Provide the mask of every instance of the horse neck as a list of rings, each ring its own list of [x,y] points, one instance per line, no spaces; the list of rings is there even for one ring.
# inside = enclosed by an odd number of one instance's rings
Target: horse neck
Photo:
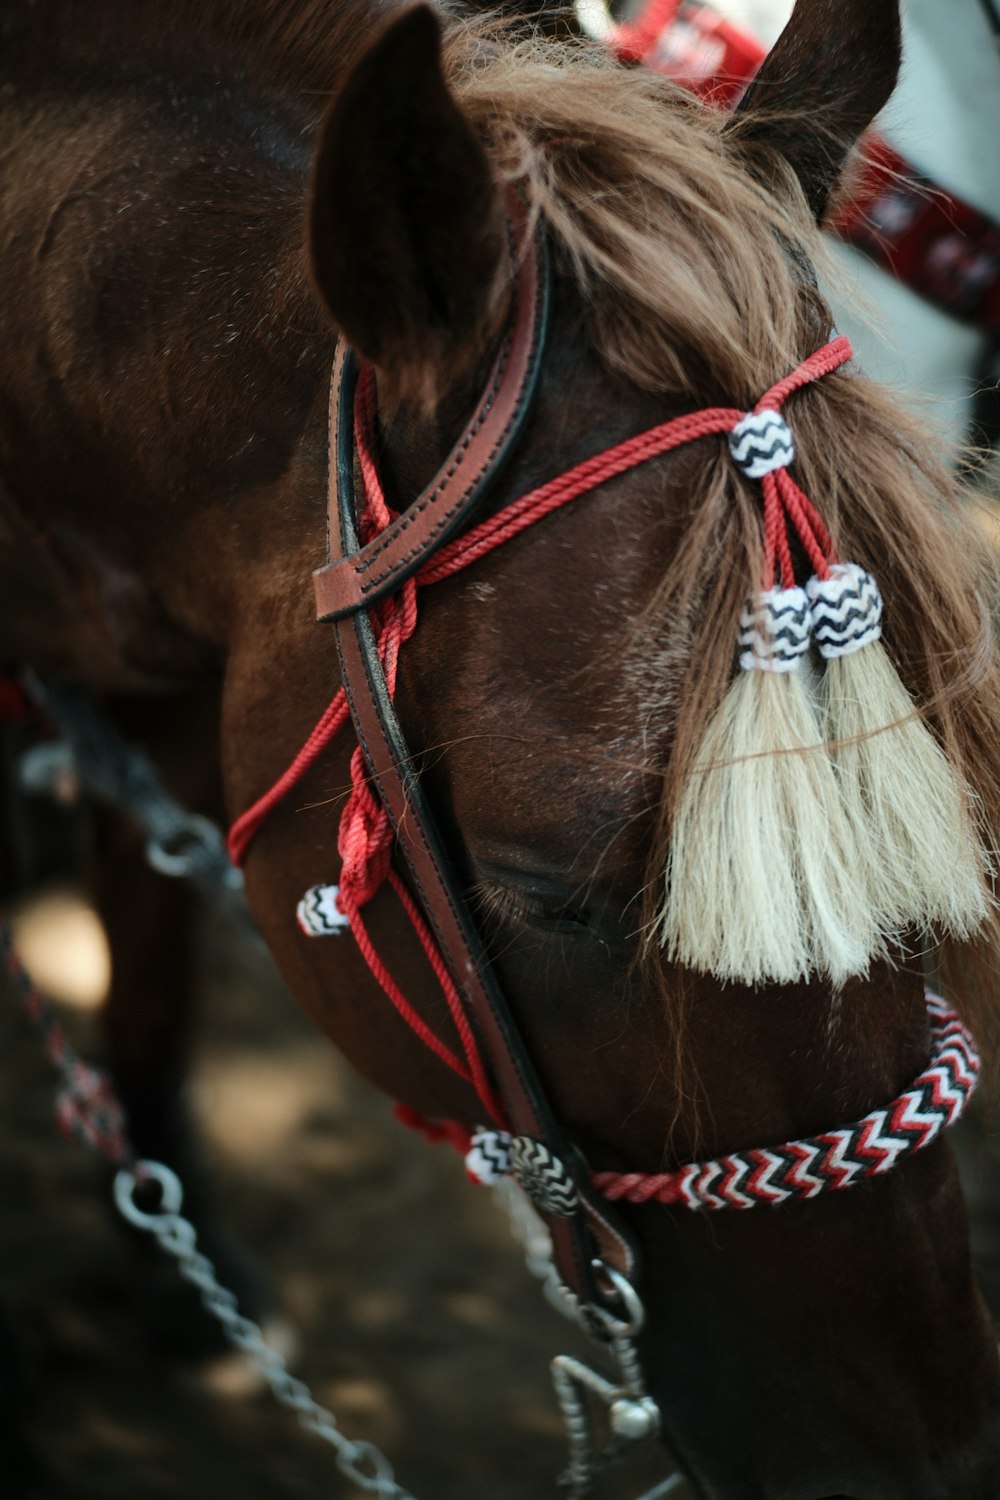
[[[64,58],[43,60],[37,37],[18,37],[23,82],[5,98],[5,133],[11,146],[1,169],[7,231],[0,243],[0,275],[20,292],[0,313],[0,499],[12,532],[0,550],[0,570],[12,579],[28,568],[46,604],[60,659],[72,658],[72,628],[89,643],[76,669],[130,685],[132,676],[186,674],[224,653],[235,619],[268,574],[273,580],[287,568],[308,572],[304,551],[321,547],[325,433],[324,390],[333,341],[310,295],[303,261],[301,224],[309,161],[302,107],[295,92],[213,73],[139,68],[142,7],[113,7],[124,27],[113,78],[86,57],[71,94],[56,87]],[[17,619],[0,619],[8,653],[17,656]],[[48,22],[61,20],[58,3],[44,9]]]

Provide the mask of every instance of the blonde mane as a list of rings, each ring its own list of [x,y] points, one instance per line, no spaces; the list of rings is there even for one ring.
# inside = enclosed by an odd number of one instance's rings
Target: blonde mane
[[[592,345],[616,382],[663,394],[676,407],[747,406],[829,337],[830,316],[806,269],[823,255],[804,192],[756,114],[752,131],[704,108],[649,70],[625,70],[588,45],[527,39],[499,24],[452,17],[446,24],[446,66],[455,97],[487,149],[498,179],[517,186],[549,231],[561,274],[576,279]],[[899,674],[952,765],[991,851],[1000,825],[1000,676],[989,619],[995,596],[992,562],[951,477],[930,448],[924,431],[882,390],[850,373],[836,373],[791,398],[799,481],[820,506],[840,554],[876,572],[886,603],[885,641]],[[668,630],[680,662],[663,780],[662,819],[650,852],[650,920],[658,903],[678,797],[733,674],[738,617],[757,575],[761,521],[757,487],[736,474],[721,440],[700,444],[699,473],[686,472],[692,503],[684,538],[636,629],[635,657]],[[67,7],[66,47],[101,56],[109,34],[125,66],[130,45],[144,58],[147,32],[155,33],[157,48],[187,47],[193,17],[223,72],[234,68],[267,99],[277,86],[307,135],[379,19],[397,7],[373,0],[203,0],[181,0],[167,15],[150,0],[132,0],[128,7],[110,2],[98,17]],[[1000,928],[994,911],[965,955],[980,959],[990,982],[1000,969]],[[787,138],[796,121],[776,118],[775,139]],[[799,127],[816,133],[816,120],[803,115]]]
[[[586,47],[484,38],[481,27],[458,26],[448,37],[448,70],[457,98],[486,144],[499,178],[518,187],[549,231],[561,269],[579,284],[592,345],[616,377],[691,405],[752,406],[761,393],[830,337],[830,316],[805,266],[823,260],[822,246],[798,182],[779,156],[742,144],[740,124],[703,108],[674,86],[646,71],[624,72]],[[851,372],[831,376],[791,398],[799,481],[820,505],[840,553],[876,573],[886,602],[885,642],[900,676],[953,767],[990,857],[1000,824],[1000,673],[990,618],[997,596],[995,564],[953,478],[930,448],[926,431],[884,390]],[[688,651],[664,785],[661,825],[651,852],[648,919],[654,921],[680,791],[732,676],[739,614],[755,581],[761,544],[758,488],[736,474],[721,441],[707,441],[689,529],[640,625],[644,641],[681,628]],[[995,904],[973,943],[962,945],[961,1003],[978,1015],[981,1031],[990,1016],[1000,957],[1000,931]],[[925,948],[930,936],[920,933],[910,943]]]

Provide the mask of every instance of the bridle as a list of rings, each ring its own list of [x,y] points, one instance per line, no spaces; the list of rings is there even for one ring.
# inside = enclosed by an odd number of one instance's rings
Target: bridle
[[[332,624],[342,677],[358,739],[377,793],[389,817],[415,893],[486,1057],[512,1136],[535,1142],[535,1158],[550,1176],[555,1211],[547,1214],[556,1264],[568,1288],[583,1304],[604,1306],[609,1295],[595,1274],[591,1232],[614,1266],[634,1281],[637,1271],[634,1245],[591,1183],[584,1164],[559,1127],[516,1026],[444,852],[389,691],[371,620],[371,608],[396,590],[442,548],[468,518],[482,494],[499,473],[518,436],[534,395],[546,343],[550,294],[549,258],[540,243],[537,253],[521,255],[513,318],[478,406],[436,476],[418,500],[366,544],[362,543],[354,480],[354,406],[359,364],[342,341],[333,370],[330,407],[329,563],[315,574],[317,617]],[[519,215],[512,232],[523,236],[523,218]]]
[[[689,1208],[746,1208],[845,1187],[893,1168],[908,1152],[925,1147],[961,1113],[976,1083],[980,1063],[971,1038],[954,1012],[931,1000],[934,1056],[909,1091],[856,1124],[812,1139],[698,1164],[653,1178],[635,1174],[591,1174],[579,1150],[566,1136],[545,1096],[445,853],[392,701],[400,648],[416,626],[416,588],[447,577],[559,506],[628,468],[703,436],[727,435],[734,458],[750,478],[764,478],[766,528],[782,510],[816,513],[786,472],[794,450],[780,408],[787,395],[843,364],[851,352],[845,340],[834,340],[764,396],[752,415],[720,406],[675,419],[581,463],[469,529],[475,508],[515,445],[536,388],[547,333],[550,271],[543,238],[529,242],[526,209],[513,194],[508,205],[517,275],[512,320],[477,408],[432,482],[406,510],[395,516],[384,503],[367,435],[371,382],[343,340],[336,354],[331,388],[327,563],[314,574],[317,618],[333,626],[343,687],[284,777],[236,822],[229,837],[232,856],[240,862],[261,823],[350,716],[359,742],[352,768],[355,807],[342,821],[340,850],[344,863],[339,887],[315,888],[328,897],[326,932],[349,923],[384,991],[411,1026],[448,1066],[475,1085],[492,1128],[478,1137],[478,1154],[513,1172],[549,1225],[557,1274],[580,1306],[608,1316],[621,1306],[621,1276],[633,1284],[640,1273],[633,1238],[609,1206],[609,1199],[680,1204]],[[465,1054],[465,1061],[427,1031],[372,951],[359,909],[384,879],[396,890],[442,983]],[[406,863],[407,883],[391,865],[396,850]],[[355,464],[362,472],[364,505],[358,505]]]

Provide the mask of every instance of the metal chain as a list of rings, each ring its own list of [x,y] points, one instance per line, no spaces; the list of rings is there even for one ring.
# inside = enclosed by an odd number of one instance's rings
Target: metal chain
[[[243,875],[231,862],[220,829],[207,818],[184,809],[164,787],[148,758],[137,748],[125,742],[85,693],[43,681],[30,671],[23,678],[24,689],[62,736],[65,748],[45,743],[27,754],[22,763],[21,779],[31,791],[47,791],[58,777],[71,769],[87,793],[128,816],[146,838],[146,854],[150,865],[160,873],[173,878],[188,878],[207,891],[232,897],[242,891]]]
[[[130,1225],[155,1237],[162,1250],[175,1259],[180,1275],[198,1290],[205,1310],[219,1323],[228,1342],[247,1357],[279,1403],[296,1413],[302,1426],[335,1449],[338,1469],[361,1489],[384,1500],[414,1500],[411,1494],[396,1482],[391,1463],[375,1445],[363,1440],[349,1440],[340,1430],[332,1412],[316,1402],[307,1384],[290,1374],[284,1358],[267,1343],[258,1324],[239,1313],[235,1295],[220,1284],[211,1260],[197,1249],[197,1229],[180,1213],[184,1192],[177,1176],[167,1165],[152,1161],[139,1161],[134,1170],[120,1169],[114,1180],[114,1203]],[[143,1210],[136,1201],[136,1192],[152,1181],[161,1191],[160,1207],[154,1211]]]
[[[64,1132],[105,1155],[120,1168],[114,1179],[114,1199],[117,1209],[132,1226],[153,1236],[165,1252],[175,1259],[181,1276],[199,1291],[204,1308],[219,1323],[228,1342],[247,1357],[279,1403],[295,1411],[302,1426],[335,1448],[340,1472],[379,1500],[414,1500],[395,1480],[392,1465],[376,1446],[364,1440],[350,1440],[339,1430],[333,1413],[316,1402],[305,1383],[290,1374],[284,1358],[266,1342],[260,1326],[240,1313],[235,1295],[219,1283],[212,1261],[197,1249],[197,1230],[182,1214],[183,1188],[178,1176],[164,1163],[136,1160],[125,1127],[125,1116],[108,1075],[83,1063],[71,1047],[49,1001],[35,985],[16,950],[7,920],[0,914],[0,959],[21,997],[28,1016],[41,1031],[47,1051],[64,1084],[57,1101],[57,1116]],[[160,1204],[156,1211],[142,1210],[134,1196],[150,1182],[160,1189]]]

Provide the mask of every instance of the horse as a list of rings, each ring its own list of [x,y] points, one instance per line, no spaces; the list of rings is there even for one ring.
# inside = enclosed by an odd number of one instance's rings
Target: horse
[[[645,1304],[639,1363],[664,1443],[697,1494],[713,1500],[987,1500],[1000,1481],[1000,1376],[995,1337],[972,1277],[959,1181],[939,1127],[973,1081],[972,1044],[953,1020],[950,1072],[902,1094],[939,1046],[924,992],[927,927],[943,940],[954,999],[987,1041],[998,942],[990,849],[999,820],[998,675],[984,550],[917,424],[847,362],[814,276],[822,216],[853,144],[891,94],[900,58],[897,0],[804,0],[733,120],[703,110],[669,83],[557,38],[532,39],[384,0],[212,0],[198,5],[38,0],[0,18],[5,135],[0,263],[7,287],[0,358],[0,631],[6,661],[111,701],[149,702],[194,786],[219,777],[259,929],[299,1003],[360,1071],[412,1114],[509,1148],[551,1227],[561,1272],[595,1316],[620,1317],[623,1287]],[[119,996],[110,1055],[145,1137],[177,1063],[167,999],[129,1028]],[[187,733],[180,706],[193,691],[217,711],[218,735]],[[855,632],[850,656],[821,661],[819,618]],[[310,901],[319,905],[330,936],[308,936]],[[346,724],[345,680],[368,757]],[[461,508],[439,513],[473,468]],[[875,721],[856,722],[877,678]]]
[[[894,96],[876,124],[880,138],[904,158],[904,182],[900,184],[896,161],[860,204],[848,196],[832,219],[832,275],[826,288],[838,326],[848,334],[867,372],[892,385],[921,412],[941,424],[945,442],[996,444],[996,339],[992,306],[997,278],[994,230],[1000,197],[1000,175],[988,144],[1000,125],[1000,70],[997,53],[998,19],[991,0],[966,0],[947,11],[924,0],[912,0],[903,13],[903,64]],[[651,64],[727,102],[739,96],[740,62],[733,83],[712,29],[721,21],[735,26],[746,69],[776,41],[792,10],[792,0],[719,0],[706,11],[700,54],[683,13],[676,22],[678,53],[652,51]],[[623,43],[606,7],[580,4],[581,24],[594,36],[619,47]],[[928,223],[926,209],[937,202],[935,223]]]

